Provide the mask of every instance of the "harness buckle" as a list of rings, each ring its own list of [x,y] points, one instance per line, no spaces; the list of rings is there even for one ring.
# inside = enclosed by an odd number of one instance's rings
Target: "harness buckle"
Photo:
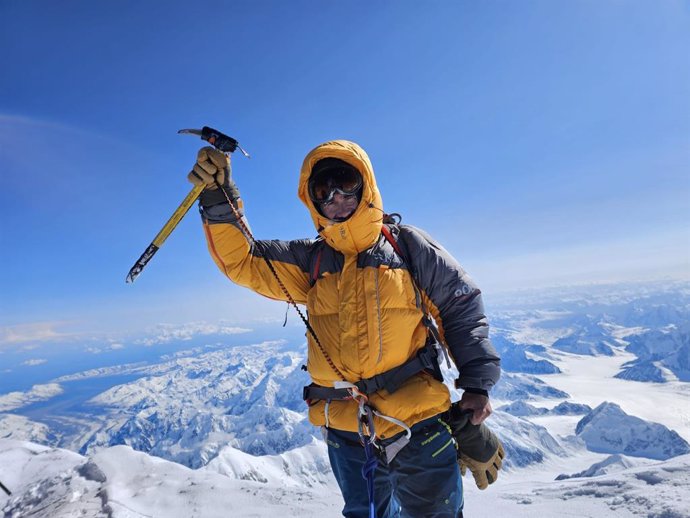
[[[428,345],[421,349],[417,355],[423,367],[428,370],[432,371],[436,370],[437,366],[438,351],[435,345],[428,344]]]

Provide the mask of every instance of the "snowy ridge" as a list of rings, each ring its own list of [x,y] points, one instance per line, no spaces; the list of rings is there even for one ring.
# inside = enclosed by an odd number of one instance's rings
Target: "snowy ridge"
[[[88,458],[66,450],[48,448],[25,442],[0,440],[0,466],[12,465],[15,469],[3,475],[3,482],[14,493],[10,498],[0,492],[0,508],[5,518],[18,518],[28,516],[59,518],[82,516],[93,518],[224,518],[228,516],[302,516],[306,517],[337,516],[341,505],[339,496],[326,484],[314,489],[303,487],[287,487],[280,483],[270,484],[249,480],[236,480],[205,469],[195,470],[135,451],[125,445],[107,448]]]
[[[547,354],[545,347],[539,345],[523,346],[505,337],[500,334],[494,333],[491,338],[492,343],[501,357],[501,366],[504,371],[534,374],[554,374],[560,372],[559,368],[549,361],[539,356]]]
[[[557,389],[547,384],[539,378],[531,375],[523,374],[502,373],[501,377],[492,391],[491,395],[493,399],[510,401],[521,400],[534,400],[544,398],[560,399],[570,397],[568,393]]]
[[[551,347],[567,352],[583,355],[589,355],[593,356],[600,355],[612,356],[614,353],[614,348],[619,345],[611,340],[609,334],[603,326],[601,322],[588,322],[575,332],[554,342]]]
[[[618,472],[628,468],[650,464],[650,461],[639,459],[632,459],[620,454],[614,454],[599,462],[593,464],[585,470],[571,475],[561,474],[555,480],[564,480],[574,478],[589,478]]]
[[[623,379],[642,381],[662,382],[677,379],[683,381],[690,381],[690,324],[686,321],[678,325],[672,324],[659,329],[652,329],[635,335],[629,338],[629,344],[626,349],[636,354],[638,359],[625,365],[623,369],[616,377]]]
[[[583,415],[593,410],[587,405],[574,403],[567,401],[562,402],[551,409],[534,406],[524,401],[518,401],[498,408],[499,411],[502,411],[518,417],[553,415]]]
[[[536,407],[524,401],[518,401],[500,407],[496,410],[504,412],[517,417],[533,416],[544,415],[548,413],[548,409],[540,407]]]
[[[250,455],[228,446],[222,449],[217,457],[209,462],[206,469],[240,480],[253,480],[263,483],[281,485],[288,487],[317,487],[321,485],[331,485],[335,490],[336,486],[327,456],[327,448],[325,442],[314,438],[311,444],[277,455],[257,456]]]
[[[502,441],[506,454],[505,464],[507,468],[516,467],[523,467],[536,463],[541,463],[549,455],[561,456],[566,454],[565,448],[543,427],[520,418],[501,412],[495,412],[488,424],[492,430]]]

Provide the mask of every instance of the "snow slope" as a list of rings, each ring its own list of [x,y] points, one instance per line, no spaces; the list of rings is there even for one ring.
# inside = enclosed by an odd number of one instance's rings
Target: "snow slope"
[[[65,450],[48,448],[20,441],[0,440],[0,466],[13,466],[12,470],[2,470],[4,483],[15,493],[10,498],[0,493],[0,509],[6,518],[44,517],[59,518],[83,516],[92,518],[225,518],[229,516],[241,518],[310,517],[333,518],[340,516],[341,496],[326,484],[312,489],[276,483],[232,479],[205,468],[194,470],[120,446],[107,448],[87,458]],[[667,461],[622,469],[618,472],[552,482],[536,481],[525,476],[511,477],[503,475],[487,491],[478,491],[466,477],[466,516],[477,518],[494,518],[498,516],[583,517],[616,517],[687,518],[690,513],[686,492],[690,484],[690,454]]]
[[[35,517],[56,518],[84,516],[90,518],[206,518],[290,516],[311,517],[338,516],[341,497],[325,484],[315,489],[290,486],[279,483],[264,483],[251,480],[236,480],[205,469],[193,470],[178,464],[137,452],[126,446],[118,446],[104,449],[89,458],[65,450],[48,448],[25,442],[0,440],[0,466],[12,466],[13,470],[3,471],[3,482],[13,493],[12,498],[0,494],[0,508],[6,518]]]
[[[613,473],[593,477],[575,478],[559,481],[544,482],[536,481],[528,474],[498,481],[486,491],[480,491],[467,485],[465,515],[472,518],[529,517],[558,518],[562,517],[595,518],[688,518],[690,514],[690,501],[687,496],[687,490],[690,486],[690,456],[686,455],[665,461],[626,469]]]

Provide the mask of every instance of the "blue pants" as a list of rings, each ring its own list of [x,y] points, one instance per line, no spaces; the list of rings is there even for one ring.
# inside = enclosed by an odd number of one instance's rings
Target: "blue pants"
[[[456,458],[456,450],[451,435],[438,416],[416,423],[412,428],[411,442],[403,448],[388,465],[380,461],[375,473],[375,501],[377,518],[457,518],[462,516],[463,498],[462,482]],[[357,433],[326,429],[325,433],[331,466],[345,501],[343,516],[350,518],[369,518],[369,507],[366,480],[362,477],[361,469],[365,461],[365,454]],[[400,436],[396,436],[383,442],[389,444]]]

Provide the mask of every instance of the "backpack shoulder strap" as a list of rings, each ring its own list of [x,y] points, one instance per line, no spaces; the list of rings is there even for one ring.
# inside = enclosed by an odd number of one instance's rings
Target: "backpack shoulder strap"
[[[314,286],[319,277],[321,260],[322,258],[325,245],[323,240],[319,240],[316,245],[316,250],[315,252],[316,256],[312,263],[312,269],[309,280],[310,286]]]
[[[440,332],[430,317],[430,313],[426,305],[422,296],[422,292],[417,280],[415,269],[411,262],[403,251],[394,235],[388,227],[393,225],[384,224],[382,227],[382,233],[387,241],[388,241],[406,265],[411,276],[417,302],[417,306],[421,309],[424,315],[423,321],[431,334],[439,345],[442,343]],[[442,349],[448,365],[450,368],[450,362],[448,358],[447,353],[443,347]]]
[[[384,224],[381,230],[385,238],[392,246],[396,252],[403,260],[404,263],[408,264],[409,268],[409,262],[408,262],[397,241],[388,227],[388,225]]]
[[[395,236],[389,227],[394,225],[383,224],[381,231],[385,238],[391,245],[406,266],[411,276],[412,282],[414,288],[417,301],[417,306],[423,311],[425,315],[429,314],[425,304],[421,295],[421,289],[417,281],[416,271],[408,257],[403,251]]]

